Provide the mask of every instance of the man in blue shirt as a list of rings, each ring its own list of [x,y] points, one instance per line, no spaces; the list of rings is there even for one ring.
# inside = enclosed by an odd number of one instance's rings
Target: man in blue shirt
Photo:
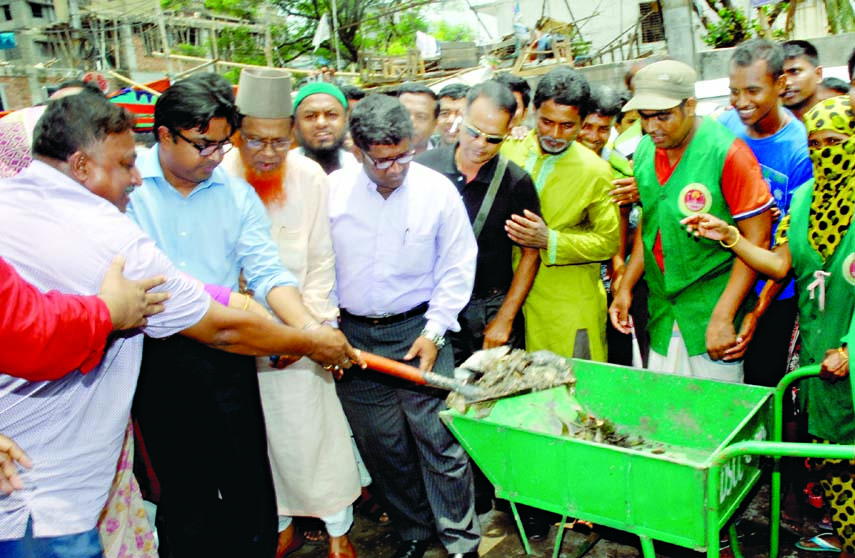
[[[178,336],[164,341],[146,340],[134,408],[161,490],[161,505],[164,520],[159,526],[175,558],[202,556],[234,556],[268,558],[274,555],[277,543],[277,513],[267,451],[267,443],[254,358],[228,354]],[[144,184],[132,196],[127,212],[179,268],[202,282],[238,289],[239,276],[242,270],[249,289],[287,325],[304,329],[321,327],[303,305],[293,275],[282,266],[262,201],[246,182],[228,175],[218,167],[242,118],[236,106],[231,84],[217,74],[198,74],[177,82],[160,97],[155,107],[156,145],[137,162]]]
[[[787,213],[794,190],[812,177],[812,168],[807,147],[807,135],[804,125],[781,105],[780,96],[786,86],[786,79],[783,74],[784,52],[781,46],[766,40],[756,39],[745,43],[735,50],[730,67],[730,101],[734,110],[727,111],[720,121],[749,145],[759,162],[763,175],[782,215]],[[745,379],[747,383],[774,387],[787,370],[789,349],[797,312],[793,282],[779,284],[761,281],[757,288],[760,299],[754,311],[746,316],[739,336],[743,340],[728,353],[732,360],[744,355]],[[773,225],[773,238],[777,225]]]

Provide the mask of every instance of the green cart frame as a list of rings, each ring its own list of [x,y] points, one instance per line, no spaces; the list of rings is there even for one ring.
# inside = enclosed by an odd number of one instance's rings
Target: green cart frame
[[[638,535],[645,558],[655,558],[654,540],[664,541],[718,557],[720,534],[762,475],[761,456],[773,457],[771,510],[771,556],[777,556],[780,509],[780,457],[854,458],[855,446],[781,443],[783,398],[790,383],[819,373],[819,366],[805,367],[785,377],[777,388],[764,388],[670,375],[574,359],[577,382],[574,392],[564,387],[498,400],[485,416],[473,408],[464,413],[448,409],[439,415],[495,487],[497,497],[509,500],[527,553],[531,553],[517,509],[519,503],[555,512],[562,517],[562,526],[570,516]],[[625,448],[599,444],[567,436],[567,422],[580,408],[613,421],[620,431],[645,438],[644,446]],[[564,528],[557,537],[553,557],[559,556]],[[735,555],[739,558],[738,545],[732,546]],[[582,554],[597,540],[593,538]]]

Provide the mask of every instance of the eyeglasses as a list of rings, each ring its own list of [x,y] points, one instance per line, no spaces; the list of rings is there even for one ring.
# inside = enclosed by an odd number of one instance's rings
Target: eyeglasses
[[[412,162],[415,156],[415,151],[410,151],[397,157],[380,160],[379,161],[374,159],[365,151],[361,150],[364,155],[371,161],[375,169],[380,170],[386,170],[392,167],[396,163],[403,165]]]
[[[208,157],[214,154],[215,152],[220,151],[224,154],[231,150],[233,146],[230,140],[225,140],[221,142],[211,143],[207,143],[204,145],[200,145],[189,139],[176,130],[171,132],[186,142],[196,149],[201,157]]]
[[[486,133],[471,124],[463,122],[463,127],[472,138],[476,139],[480,137],[483,137],[487,143],[495,145],[502,143],[505,139],[506,135],[495,135]]]
[[[279,138],[270,140],[254,138],[248,138],[241,130],[240,134],[243,140],[243,144],[248,148],[254,150],[261,150],[268,146],[270,146],[274,151],[281,152],[287,151],[292,143],[291,139],[285,139]]]

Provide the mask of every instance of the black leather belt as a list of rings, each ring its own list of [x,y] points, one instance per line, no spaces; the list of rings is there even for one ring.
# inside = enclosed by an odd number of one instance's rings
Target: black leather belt
[[[373,325],[388,325],[398,323],[415,316],[424,314],[428,309],[428,302],[425,302],[415,307],[402,313],[383,316],[362,316],[353,314],[342,308],[341,315],[358,322]]]

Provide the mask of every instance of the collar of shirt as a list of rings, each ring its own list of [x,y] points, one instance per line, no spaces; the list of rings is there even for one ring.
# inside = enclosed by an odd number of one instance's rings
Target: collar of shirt
[[[465,178],[465,175],[458,169],[455,156],[459,143],[449,146],[444,146],[440,147],[436,150],[439,155],[439,164],[436,169],[446,175],[459,175]],[[474,179],[468,183],[479,182],[489,184],[492,179],[498,164],[498,153],[494,157],[482,165],[479,169]],[[466,183],[455,184],[461,191],[466,185]]]
[[[368,191],[377,193],[377,195],[382,195],[377,190],[378,186],[367,174],[361,164],[359,168],[359,173],[356,184],[360,184]],[[391,194],[385,200],[394,199],[403,195],[410,181],[412,166],[411,162],[406,175],[401,185],[390,193]]]
[[[357,175],[352,169],[343,169],[330,174],[330,221],[336,260],[337,289],[341,306],[353,314],[365,316],[402,313],[428,300],[431,305],[426,315],[430,330],[442,335],[447,329],[460,330],[455,317],[470,299],[474,277],[477,246],[459,193],[444,175],[414,162],[410,166],[402,185],[384,200],[376,191],[376,186],[362,168]]]
[[[169,186],[178,193],[166,179],[159,158],[159,144],[155,144],[146,152],[139,152],[137,167],[143,180],[148,179],[159,186]],[[195,195],[199,191],[215,186],[222,186],[226,184],[227,180],[227,176],[221,164],[214,169],[211,176],[206,180],[198,184],[191,192],[188,197]]]

